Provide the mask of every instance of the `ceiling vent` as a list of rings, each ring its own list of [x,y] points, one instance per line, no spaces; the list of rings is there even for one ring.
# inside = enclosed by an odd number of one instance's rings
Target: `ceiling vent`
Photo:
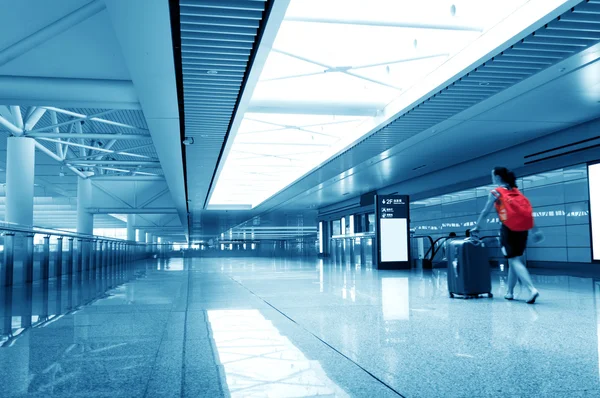
[[[525,165],[529,165],[556,158],[580,152],[594,148],[600,147],[600,137],[595,137],[583,140],[560,146],[524,156]]]

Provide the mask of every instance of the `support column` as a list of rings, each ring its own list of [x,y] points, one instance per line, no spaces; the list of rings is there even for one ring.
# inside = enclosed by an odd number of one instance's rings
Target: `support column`
[[[142,229],[138,229],[137,231],[138,231],[136,242],[139,242],[144,243],[146,239],[146,231]]]
[[[127,217],[127,240],[130,241],[135,241],[136,239],[136,230],[134,225],[135,223],[135,215],[133,214],[128,214]]]
[[[152,243],[152,234],[150,233],[146,233],[146,252],[150,254],[153,252]]]
[[[30,138],[22,137],[8,137],[7,142],[6,193],[6,207],[5,220],[8,222],[29,226],[33,225],[34,172],[35,166],[35,140]]]
[[[79,177],[78,179],[77,202],[77,233],[93,235],[93,215],[86,210],[91,205],[92,199],[92,184],[91,179],[87,178],[86,179]],[[93,173],[83,173],[89,176],[93,175]]]

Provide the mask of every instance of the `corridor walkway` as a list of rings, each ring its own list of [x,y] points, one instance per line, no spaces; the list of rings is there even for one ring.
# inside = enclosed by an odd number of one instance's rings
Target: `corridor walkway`
[[[445,271],[422,272],[381,272],[363,267],[331,265],[320,260],[175,258],[141,264],[136,279],[102,293],[101,282],[68,281],[52,282],[45,294],[38,293],[36,285],[30,302],[19,300],[24,291],[17,289],[3,307],[4,336],[0,350],[0,396],[171,397],[267,396],[418,397],[600,397],[598,316],[600,284],[589,278],[548,275],[533,275],[542,293],[539,304],[528,306],[523,301],[507,302],[500,297],[506,277],[501,273],[494,274],[494,299],[456,300],[448,299]]]

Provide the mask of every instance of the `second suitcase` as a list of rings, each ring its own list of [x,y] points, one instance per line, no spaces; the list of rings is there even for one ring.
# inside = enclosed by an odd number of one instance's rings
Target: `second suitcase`
[[[484,294],[491,298],[493,296],[491,292],[491,276],[487,249],[482,241],[474,238],[469,238],[462,240],[452,240],[448,242],[447,256],[448,264],[448,286],[450,298],[456,295],[462,296],[465,298],[477,297]]]

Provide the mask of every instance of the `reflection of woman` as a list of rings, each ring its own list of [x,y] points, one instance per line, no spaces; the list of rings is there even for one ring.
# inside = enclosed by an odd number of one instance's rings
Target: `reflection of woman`
[[[508,259],[509,266],[508,283],[508,288],[504,299],[513,300],[514,296],[514,287],[519,279],[530,291],[530,295],[527,301],[528,304],[534,304],[540,293],[534,286],[529,273],[525,265],[522,257],[526,248],[529,231],[513,231],[504,224],[502,224],[500,234],[501,245],[504,256]],[[509,192],[517,189],[515,174],[504,167],[496,167],[492,172],[492,181],[498,188],[493,190],[490,194],[486,205],[480,216],[475,227],[471,231],[472,234],[479,230],[479,227],[484,218],[491,210],[501,196],[500,191]],[[543,238],[540,232],[534,227],[535,232],[533,236],[536,241],[540,241]]]

